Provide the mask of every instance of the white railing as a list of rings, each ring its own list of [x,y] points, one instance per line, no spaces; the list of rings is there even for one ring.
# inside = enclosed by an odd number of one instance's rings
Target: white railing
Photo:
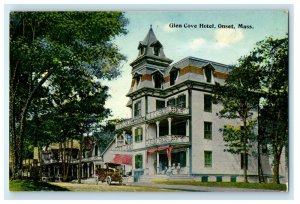
[[[172,106],[168,106],[159,110],[148,113],[145,117],[140,116],[138,117],[126,120],[116,125],[116,129],[120,129],[125,127],[135,125],[135,124],[144,122],[147,120],[155,119],[156,118],[170,114],[184,115],[189,114],[189,110],[188,108],[184,108]]]
[[[133,145],[131,144],[127,144],[129,145],[124,145],[115,147],[113,150],[114,151],[129,151],[133,149]]]
[[[168,107],[163,108],[153,112],[151,112],[146,115],[146,119],[148,120],[156,118],[162,116],[170,114],[168,113],[181,114],[179,115],[189,114],[189,110],[188,108],[184,108],[172,106],[168,106]]]
[[[124,121],[116,125],[116,129],[120,129],[124,127],[130,126],[135,124],[140,123],[145,121],[145,118],[141,116],[137,117],[130,119]]]
[[[157,138],[151,139],[146,140],[146,146],[158,146],[166,144],[187,143],[189,142],[189,138],[188,136],[180,135],[167,135],[165,136],[161,136]]]

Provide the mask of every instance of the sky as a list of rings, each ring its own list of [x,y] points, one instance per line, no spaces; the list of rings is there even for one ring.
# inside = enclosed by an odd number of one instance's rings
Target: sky
[[[126,96],[130,88],[132,77],[130,63],[135,60],[138,54],[137,48],[139,41],[143,40],[147,34],[151,25],[156,36],[163,46],[165,55],[169,58],[176,62],[188,56],[191,56],[230,65],[235,64],[240,57],[250,52],[255,46],[256,42],[263,40],[267,37],[282,38],[288,33],[288,12],[281,10],[247,11],[187,11],[183,12],[157,11],[147,11],[125,12],[125,16],[129,19],[129,23],[127,27],[128,34],[124,36],[118,36],[115,41],[119,48],[121,53],[127,57],[127,61],[122,64],[122,71],[121,76],[111,81],[104,82],[109,88],[109,93],[111,96],[106,103],[106,107],[112,109],[112,114],[111,118],[131,118],[130,110],[126,105],[129,99]],[[209,25],[214,24],[214,28],[200,28],[200,24]],[[218,28],[219,24],[232,26],[235,28]],[[170,28],[171,23],[183,26],[180,28]],[[251,26],[247,29],[237,27],[240,24]],[[189,27],[184,28],[184,25],[192,25]]]

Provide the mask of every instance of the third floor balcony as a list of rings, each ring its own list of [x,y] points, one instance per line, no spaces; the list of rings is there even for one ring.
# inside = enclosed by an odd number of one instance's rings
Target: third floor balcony
[[[128,119],[116,125],[116,129],[118,130],[124,128],[124,127],[128,127],[141,123],[166,116],[171,115],[188,115],[189,113],[189,109],[187,108],[178,107],[174,106],[170,106],[163,108],[149,113],[144,116],[140,116],[130,119]]]

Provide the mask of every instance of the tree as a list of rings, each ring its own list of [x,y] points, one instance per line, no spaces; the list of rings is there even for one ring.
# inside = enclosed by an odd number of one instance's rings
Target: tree
[[[251,144],[254,139],[254,134],[253,129],[256,123],[256,117],[254,113],[258,106],[259,96],[256,91],[259,89],[259,81],[257,78],[257,73],[255,65],[252,62],[252,56],[246,56],[241,58],[240,58],[238,63],[229,74],[223,86],[217,83],[213,90],[215,100],[223,105],[223,109],[219,113],[219,117],[230,119],[240,119],[241,123],[241,127],[226,126],[220,130],[223,131],[224,140],[227,144],[225,150],[234,154],[243,154],[243,161],[244,181],[248,183],[247,172],[247,155],[249,154],[249,150],[252,146]]]
[[[26,126],[31,117],[31,108],[34,100],[39,98],[38,94],[42,89],[47,89],[47,97],[50,98],[51,93],[59,86],[63,83],[58,84],[58,78],[64,82],[68,78],[79,79],[82,72],[86,73],[85,80],[95,80],[103,78],[112,79],[116,77],[120,74],[120,64],[126,58],[119,51],[117,47],[113,42],[113,38],[118,35],[125,34],[127,32],[125,28],[128,22],[123,13],[117,12],[12,12],[10,15],[10,117],[10,147],[12,151],[14,176],[18,174],[22,168],[22,164],[24,151],[24,143],[26,136]],[[72,94],[74,84],[76,88],[85,88],[79,83],[67,84],[63,85],[68,92]]]
[[[257,46],[252,53],[253,58],[256,63],[261,74],[259,75],[260,85],[260,91],[262,94],[263,101],[261,105],[262,106],[260,115],[261,121],[260,121],[264,142],[269,145],[271,153],[273,156],[273,183],[280,183],[279,178],[279,168],[281,155],[285,146],[287,154],[288,152],[288,38],[287,36],[281,39],[266,38],[266,39],[257,43]],[[288,159],[286,153],[286,161]]]

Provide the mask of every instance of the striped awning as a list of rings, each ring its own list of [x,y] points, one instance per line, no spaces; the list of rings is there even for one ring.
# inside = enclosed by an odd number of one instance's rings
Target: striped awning
[[[124,154],[115,154],[115,155],[111,163],[117,164],[132,165],[132,155]]]

